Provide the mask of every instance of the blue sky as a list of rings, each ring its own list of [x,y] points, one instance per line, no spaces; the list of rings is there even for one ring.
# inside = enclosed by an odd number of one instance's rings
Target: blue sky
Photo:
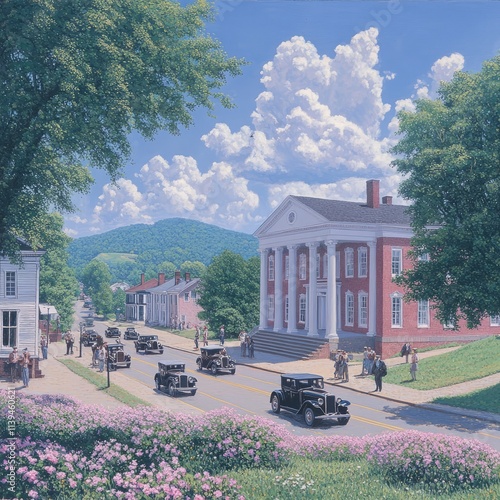
[[[404,203],[398,196],[399,175],[391,166],[391,147],[397,139],[397,109],[412,109],[415,98],[435,98],[439,81],[450,79],[456,70],[479,71],[483,62],[499,53],[500,47],[500,1],[317,1],[215,0],[216,21],[207,26],[207,32],[222,42],[226,54],[247,60],[242,75],[228,81],[223,91],[232,98],[237,108],[228,110],[217,106],[214,119],[201,109],[194,114],[195,124],[177,137],[162,133],[149,142],[134,134],[131,138],[132,156],[117,184],[113,186],[101,171],[93,171],[96,182],[90,194],[76,200],[79,211],[65,217],[65,230],[71,236],[80,237],[135,223],[151,223],[165,218],[184,217],[252,234],[288,194],[357,201],[364,201],[366,179],[381,179],[381,195],[393,195],[395,203]]]

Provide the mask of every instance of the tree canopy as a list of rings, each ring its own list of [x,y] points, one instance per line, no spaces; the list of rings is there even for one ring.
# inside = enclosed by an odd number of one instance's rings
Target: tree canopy
[[[441,84],[437,100],[422,99],[416,102],[416,112],[403,112],[399,114],[401,140],[393,150],[399,156],[393,163],[405,177],[400,187],[401,196],[413,202],[409,208],[412,218],[415,267],[404,272],[398,281],[404,285],[409,299],[429,299],[436,303],[437,316],[445,323],[466,319],[468,328],[477,326],[485,316],[500,315],[500,55],[483,64],[482,70],[477,73],[456,72],[451,82]]]
[[[250,330],[259,323],[259,300],[260,262],[259,257],[253,257],[245,261],[242,256],[229,251],[226,251],[215,257],[202,276],[200,288],[200,297],[197,302],[203,310],[199,318],[208,321],[211,329],[216,331],[221,324],[226,325],[226,331],[229,336],[237,335],[243,329]]]
[[[94,259],[84,268],[82,275],[82,281],[85,293],[91,297],[97,312],[106,315],[113,311],[113,294],[110,287],[111,283],[111,275],[107,266],[104,262]]]
[[[231,108],[230,100],[219,91],[229,76],[239,75],[243,61],[226,56],[219,42],[204,32],[204,24],[212,18],[212,7],[204,0],[182,8],[178,2],[163,0],[45,0],[37,2],[6,0],[0,3],[0,195],[0,237],[4,250],[13,255],[17,249],[16,233],[34,243],[30,229],[50,210],[74,211],[72,194],[87,192],[93,181],[89,168],[104,169],[115,181],[130,153],[129,134],[134,130],[150,139],[161,129],[174,134],[193,123],[192,112],[200,107],[213,111],[216,102]]]

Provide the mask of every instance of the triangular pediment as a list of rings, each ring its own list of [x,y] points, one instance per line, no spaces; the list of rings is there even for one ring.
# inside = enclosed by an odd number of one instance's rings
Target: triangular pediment
[[[297,199],[289,195],[265,221],[253,235],[258,238],[269,235],[292,231],[298,231],[328,222],[326,218],[302,203]]]

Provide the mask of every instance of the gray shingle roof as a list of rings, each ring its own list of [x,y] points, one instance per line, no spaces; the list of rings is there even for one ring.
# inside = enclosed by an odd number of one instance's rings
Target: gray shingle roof
[[[382,204],[377,208],[370,208],[364,203],[324,199],[299,196],[290,196],[294,199],[308,207],[327,219],[332,222],[352,222],[376,224],[376,223],[385,224],[410,225],[411,220],[405,205],[388,205]]]

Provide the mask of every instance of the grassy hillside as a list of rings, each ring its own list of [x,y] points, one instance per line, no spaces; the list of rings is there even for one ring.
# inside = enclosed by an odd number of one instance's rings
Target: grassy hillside
[[[200,262],[208,266],[214,257],[227,250],[240,254],[246,259],[257,255],[258,241],[252,235],[224,229],[200,222],[181,218],[161,220],[152,225],[138,224],[115,229],[105,233],[76,239],[69,246],[69,264],[77,273],[94,258],[98,256],[112,266],[123,265],[123,271],[116,270],[114,278],[123,280],[131,272],[143,272],[147,269],[153,268],[164,262],[171,262],[178,267],[185,261]]]

